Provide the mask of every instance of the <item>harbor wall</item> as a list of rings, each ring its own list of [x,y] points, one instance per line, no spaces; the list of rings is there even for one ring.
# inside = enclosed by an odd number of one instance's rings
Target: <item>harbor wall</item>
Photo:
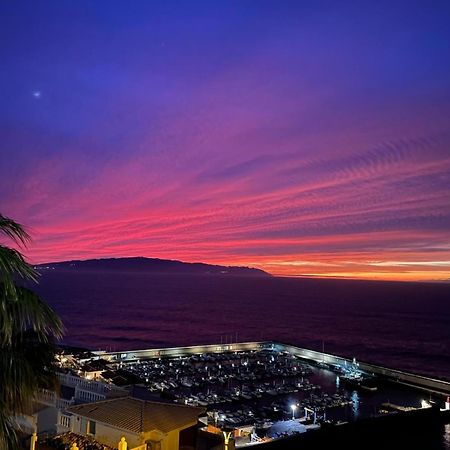
[[[398,370],[358,361],[358,368],[367,373],[377,375],[387,380],[407,385],[407,386],[445,395],[450,394],[450,382],[436,379]],[[279,343],[272,343],[277,351],[287,351],[291,353],[307,360],[312,360],[316,362],[324,362],[328,364],[336,364],[343,365],[352,363],[351,359],[302,348],[287,344]]]
[[[334,364],[344,365],[353,363],[351,359],[300,347],[285,343],[268,341],[235,343],[225,344],[214,344],[167,348],[150,349],[120,352],[93,352],[99,357],[114,362],[126,362],[147,359],[170,357],[176,357],[206,353],[218,353],[248,351],[271,349],[282,352],[286,351],[306,360],[313,361],[317,363],[322,362],[333,365]],[[444,395],[450,395],[450,382],[436,379],[398,370],[363,362],[358,362],[359,368],[366,373],[377,375],[387,380],[407,385],[407,386],[426,391]]]
[[[149,349],[117,352],[108,352],[98,351],[93,353],[100,357],[109,361],[122,362],[168,357],[177,357],[184,356],[207,353],[225,353],[227,352],[260,350],[272,344],[271,342],[247,342],[245,343],[219,344],[213,344],[166,348]]]

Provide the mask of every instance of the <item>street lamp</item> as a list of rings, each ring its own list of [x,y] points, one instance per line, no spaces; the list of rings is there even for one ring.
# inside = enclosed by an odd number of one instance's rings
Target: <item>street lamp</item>
[[[294,404],[291,405],[292,413],[292,420],[296,419],[295,418],[295,412],[297,408],[298,407]]]

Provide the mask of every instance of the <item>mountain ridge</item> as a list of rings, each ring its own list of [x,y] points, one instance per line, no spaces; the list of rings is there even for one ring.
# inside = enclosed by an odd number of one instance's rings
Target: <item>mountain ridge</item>
[[[48,270],[52,269],[69,270],[81,270],[104,271],[108,270],[115,271],[128,271],[160,273],[172,273],[199,274],[221,276],[229,275],[240,276],[260,276],[269,277],[273,275],[260,269],[250,267],[238,266],[228,266],[216,265],[199,262],[192,263],[175,260],[141,257],[120,257],[118,258],[101,258],[82,260],[71,260],[38,264],[33,267],[39,270]]]

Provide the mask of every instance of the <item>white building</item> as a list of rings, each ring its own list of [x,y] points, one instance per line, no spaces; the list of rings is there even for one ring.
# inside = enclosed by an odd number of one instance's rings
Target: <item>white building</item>
[[[42,390],[38,393],[32,405],[25,411],[14,419],[15,427],[26,434],[31,434],[35,432],[40,436],[48,434],[60,434],[72,430],[72,415],[66,410],[70,405],[96,401],[123,396],[128,396],[128,391],[119,387],[99,381],[88,380],[72,374],[58,373],[59,385],[58,394],[56,391]]]

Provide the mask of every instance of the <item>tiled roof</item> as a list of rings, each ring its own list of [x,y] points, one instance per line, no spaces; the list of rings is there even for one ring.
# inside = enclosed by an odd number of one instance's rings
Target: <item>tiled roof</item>
[[[115,427],[137,433],[144,432],[148,432],[156,429],[164,432],[168,432],[178,428],[183,427],[197,421],[199,415],[205,412],[205,408],[195,407],[147,401],[129,397],[108,400],[68,407],[68,411],[90,419],[111,425]]]

